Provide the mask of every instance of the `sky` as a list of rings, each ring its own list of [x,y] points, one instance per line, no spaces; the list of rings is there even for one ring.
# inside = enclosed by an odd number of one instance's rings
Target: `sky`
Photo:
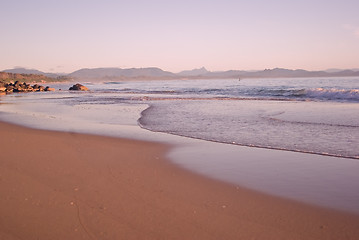
[[[211,71],[236,70],[259,70],[278,67],[292,69],[321,70],[332,68],[346,69],[359,67],[359,0],[206,0],[127,0],[0,0],[0,70],[18,67],[23,67],[48,72],[72,72],[81,68],[112,67],[126,68],[139,67],[158,67],[164,70],[175,72],[203,67]]]

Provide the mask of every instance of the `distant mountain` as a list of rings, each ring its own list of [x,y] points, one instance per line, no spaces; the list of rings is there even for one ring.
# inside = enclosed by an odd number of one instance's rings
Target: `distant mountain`
[[[294,77],[292,78],[299,77],[320,77],[329,76],[330,74],[324,71],[309,71],[300,69],[294,70],[279,68],[275,68],[273,69],[267,69],[260,71],[254,72],[250,72],[242,73],[243,78],[244,77],[264,77],[268,78],[268,77],[272,78],[289,77]]]
[[[51,78],[55,78],[61,76],[61,74],[49,73],[42,72],[38,70],[34,69],[19,68],[15,68],[13,69],[8,69],[1,71],[4,72],[11,73],[24,74],[28,74],[43,75]]]
[[[246,71],[236,70],[229,70],[227,71],[222,71],[210,72],[206,74],[206,77],[211,78],[238,78],[244,74],[248,73]]]
[[[202,76],[207,74],[210,73],[205,67],[203,67],[199,69],[188,70],[177,73],[177,75],[184,76]]]
[[[279,68],[261,70],[259,71],[251,71],[233,70],[212,72],[203,67],[203,68],[183,71],[176,74],[168,71],[164,71],[158,68],[132,68],[128,69],[114,68],[104,68],[82,69],[72,73],[68,76],[82,80],[88,79],[92,80],[96,79],[101,80],[124,80],[139,79],[143,80],[148,79],[179,79],[183,78],[198,79],[209,78],[207,79],[216,78],[231,78],[235,79],[240,78],[279,78],[318,77],[336,77],[355,76],[359,76],[359,71],[348,70],[344,70],[332,72],[322,71],[310,71],[299,69],[295,70]]]
[[[92,69],[81,69],[68,75],[71,77],[81,79],[100,79],[104,80],[109,79],[107,80],[118,79],[153,79],[157,78],[162,79],[168,78],[171,79],[176,77],[176,74],[166,71],[164,71],[158,68],[132,68],[128,69],[114,68],[96,68]]]
[[[309,71],[300,69],[294,70],[279,68],[272,69],[267,69],[259,71],[247,71],[233,70],[222,72],[210,72],[203,76],[205,77],[214,78],[288,78],[309,77],[338,77],[355,76],[359,76],[359,71],[347,70],[340,71],[336,72],[316,71]]]
[[[44,75],[51,78],[56,78],[62,81],[67,81],[71,79],[75,79],[78,81],[111,81],[134,80],[148,80],[155,79],[159,80],[174,79],[206,79],[221,78],[226,79],[230,78],[234,79],[243,78],[287,78],[310,77],[342,77],[359,76],[359,69],[351,69],[347,70],[335,69],[331,69],[324,71],[310,71],[299,69],[294,70],[281,68],[268,69],[256,71],[247,71],[237,70],[219,71],[213,72],[209,71],[204,67],[198,69],[188,70],[177,73],[177,74],[154,67],[150,67],[148,68],[130,68],[126,69],[118,68],[94,68],[90,69],[86,68],[78,70],[68,75],[60,75],[52,73],[45,73],[34,69],[18,68],[4,70],[3,72],[23,74],[27,74]]]
[[[325,70],[325,72],[332,73],[341,72],[349,70],[356,72],[359,71],[359,68],[347,69],[342,69],[333,68]]]
[[[347,77],[354,76],[359,76],[359,70],[355,71],[356,70],[345,70],[337,72],[331,74],[331,76],[345,77],[346,75]]]

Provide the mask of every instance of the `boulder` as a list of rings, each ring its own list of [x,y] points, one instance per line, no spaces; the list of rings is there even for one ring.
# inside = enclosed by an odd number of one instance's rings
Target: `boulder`
[[[38,91],[45,91],[45,87],[43,86],[39,86],[37,90]]]
[[[86,87],[78,83],[69,88],[69,90],[82,91],[86,91],[90,90]]]
[[[51,88],[48,86],[43,90],[48,91],[55,91],[55,88]]]
[[[13,92],[14,88],[14,86],[10,85],[9,84],[6,88],[6,92],[9,93]]]
[[[13,87],[12,90],[12,92],[22,92],[23,91],[22,88],[18,87]]]
[[[38,92],[41,91],[45,91],[45,87],[37,84],[36,84],[32,86],[33,90],[34,91]]]
[[[20,85],[22,85],[20,81],[17,81],[12,85],[16,88],[20,87]]]

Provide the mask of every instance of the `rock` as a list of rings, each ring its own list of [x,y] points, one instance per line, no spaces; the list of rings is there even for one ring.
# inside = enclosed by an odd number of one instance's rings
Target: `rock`
[[[14,87],[12,90],[12,92],[22,92],[22,89],[19,87]]]
[[[26,92],[45,91],[55,91],[55,89],[54,88],[46,87],[46,88],[37,84],[36,84],[32,86],[29,84],[24,82],[24,83],[17,81],[14,83],[5,83],[1,81],[0,82],[0,92],[12,93],[13,92]]]
[[[43,90],[48,91],[55,91],[55,88],[51,88],[48,86]]]
[[[36,84],[32,86],[33,90],[37,92],[40,91],[45,91],[45,87],[37,84]]]
[[[22,82],[17,81],[12,85],[16,88],[20,87],[21,83]]]
[[[69,90],[83,91],[87,91],[90,90],[86,87],[78,83],[69,88]]]
[[[26,92],[32,92],[35,90],[31,87],[33,86],[28,85],[30,86],[28,86],[23,90]]]
[[[14,89],[14,86],[10,85],[9,84],[6,88],[6,92],[8,93],[12,93]]]

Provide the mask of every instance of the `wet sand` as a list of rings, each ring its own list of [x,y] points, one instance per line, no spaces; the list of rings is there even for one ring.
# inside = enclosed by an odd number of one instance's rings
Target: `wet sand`
[[[359,239],[359,216],[315,207],[263,194],[200,176],[177,167],[165,158],[170,146],[147,142],[71,133],[35,130],[0,122],[0,144],[1,148],[0,163],[0,239]]]

